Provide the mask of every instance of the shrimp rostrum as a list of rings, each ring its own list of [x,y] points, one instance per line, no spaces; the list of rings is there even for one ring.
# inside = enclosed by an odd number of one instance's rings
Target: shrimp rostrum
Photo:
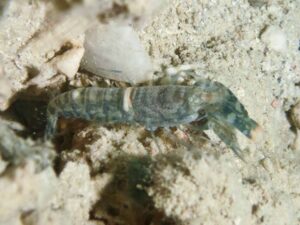
[[[205,116],[207,123],[203,129],[212,129],[228,147],[229,147],[240,157],[240,150],[235,133],[235,128],[244,134],[247,138],[253,138],[255,133],[259,126],[256,122],[249,117],[246,110],[236,97],[230,90],[220,83],[205,79],[196,82],[194,85],[171,85],[118,88],[106,88],[92,87],[75,89],[64,93],[56,97],[50,101],[47,110],[48,122],[46,132],[46,136],[49,138],[53,136],[55,132],[58,117],[77,118],[81,118],[93,121],[97,121],[103,124],[139,124],[143,126],[148,130],[153,131],[159,127],[174,127],[202,120]]]

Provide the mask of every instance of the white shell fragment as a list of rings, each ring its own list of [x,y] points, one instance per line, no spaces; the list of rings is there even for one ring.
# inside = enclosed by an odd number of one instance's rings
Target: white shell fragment
[[[97,75],[105,77],[110,79],[132,83],[138,83],[150,80],[152,77],[152,66],[150,58],[143,47],[138,36],[135,32],[132,27],[125,25],[109,24],[111,25],[104,25],[93,27],[86,32],[86,37],[84,45],[85,51],[81,64],[82,68]]]

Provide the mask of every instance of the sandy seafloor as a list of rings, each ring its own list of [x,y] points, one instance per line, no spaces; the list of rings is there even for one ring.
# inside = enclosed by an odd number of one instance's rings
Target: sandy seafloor
[[[65,1],[1,0],[0,5],[0,106],[1,110],[0,137],[1,156],[0,161],[0,225],[11,225],[82,225],[126,224],[131,225],[182,224],[226,224],[243,225],[247,224],[286,225],[300,224],[300,42],[300,0],[194,0],[146,1],[142,0],[126,1],[100,0]],[[212,131],[198,132],[182,129],[172,129],[170,134],[162,129],[155,133],[157,145],[149,133],[141,126],[102,125],[84,121],[60,119],[60,134],[54,145],[42,139],[46,117],[39,114],[52,96],[74,87],[102,85],[124,87],[124,82],[108,80],[85,70],[79,65],[83,54],[85,31],[92,25],[111,22],[124,25],[130,23],[139,36],[143,47],[150,57],[154,73],[150,75],[154,79],[162,75],[169,67],[192,69],[198,76],[221,82],[233,92],[248,110],[250,117],[257,121],[263,129],[254,142],[236,133],[246,162],[242,162]],[[193,144],[187,148],[181,143],[188,135]],[[114,54],[106,51],[104,55]],[[135,79],[134,73],[130,79]]]

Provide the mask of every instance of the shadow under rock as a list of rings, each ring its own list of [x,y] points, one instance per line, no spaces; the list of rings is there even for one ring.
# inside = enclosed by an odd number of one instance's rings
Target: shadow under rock
[[[44,132],[46,125],[47,120],[46,116],[47,102],[43,101],[33,100],[16,100],[12,105],[10,108],[10,112],[15,115],[17,120],[26,128],[22,135],[25,136],[30,137],[34,139],[38,138],[42,138],[44,136]]]
[[[153,162],[150,157],[145,156],[124,155],[112,160],[112,164],[107,167],[112,169],[111,170],[113,177],[101,193],[99,197],[100,200],[95,204],[90,212],[90,220],[101,221],[108,225],[177,225],[179,224],[174,218],[169,218],[161,211],[155,208],[153,201],[147,194],[145,190],[146,188],[151,186],[152,181],[151,172],[151,166]]]

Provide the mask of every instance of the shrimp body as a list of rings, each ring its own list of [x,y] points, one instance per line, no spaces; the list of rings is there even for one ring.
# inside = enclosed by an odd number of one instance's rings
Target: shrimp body
[[[188,101],[194,94],[194,86],[187,86],[175,85],[173,86],[149,86],[134,88],[100,88],[94,87],[77,89],[61,94],[49,102],[47,110],[48,124],[47,136],[52,136],[55,132],[56,122],[58,117],[75,118],[81,118],[106,124],[114,124],[118,123],[131,124],[139,124],[144,126],[150,130],[154,130],[158,127],[165,127],[176,126],[182,124],[189,123],[196,120],[198,116],[198,111],[202,106],[197,108],[193,107],[192,102]]]
[[[230,90],[220,83],[207,80],[200,80],[191,86],[187,85],[173,85],[151,86],[119,88],[103,88],[93,87],[76,89],[62,94],[56,97],[49,102],[47,110],[48,124],[47,123],[46,137],[52,137],[55,133],[55,129],[58,117],[77,118],[81,118],[93,121],[97,121],[103,124],[139,124],[146,127],[147,130],[153,131],[159,127],[174,127],[182,124],[186,124],[203,119],[203,114],[207,121],[206,128],[211,129],[232,149],[238,154],[239,148],[234,131],[235,128],[239,130],[248,138],[252,138],[259,127],[257,123],[249,117],[247,111]]]

